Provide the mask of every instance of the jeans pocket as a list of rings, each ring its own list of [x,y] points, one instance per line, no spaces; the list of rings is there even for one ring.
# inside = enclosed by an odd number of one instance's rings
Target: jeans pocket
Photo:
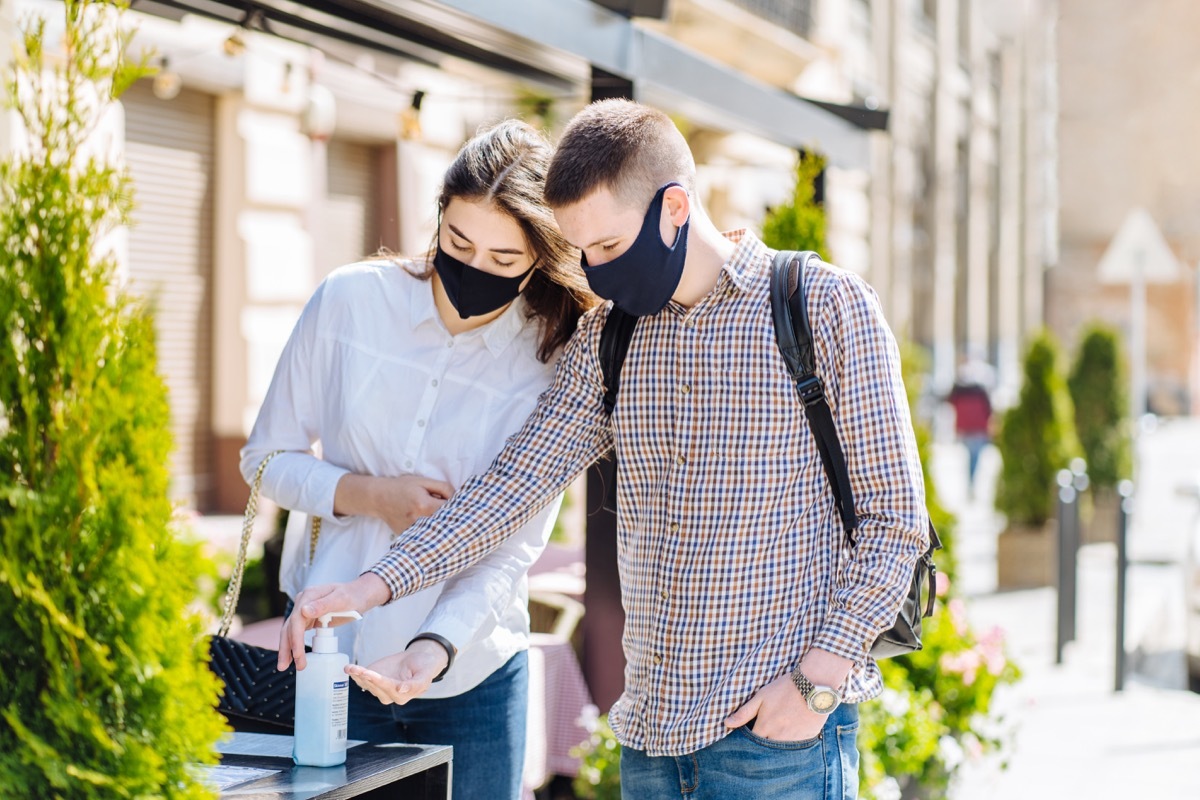
[[[777,750],[801,751],[817,747],[822,742],[822,734],[818,733],[815,737],[806,740],[794,741],[771,740],[753,733],[749,724],[738,729],[746,739],[757,745]]]

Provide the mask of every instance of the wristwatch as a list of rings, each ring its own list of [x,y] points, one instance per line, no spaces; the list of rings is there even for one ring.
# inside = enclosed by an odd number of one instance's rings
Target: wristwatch
[[[805,699],[809,709],[816,714],[827,715],[833,712],[841,703],[841,696],[837,689],[828,686],[814,685],[803,673],[800,666],[796,667],[791,676],[795,685]]]

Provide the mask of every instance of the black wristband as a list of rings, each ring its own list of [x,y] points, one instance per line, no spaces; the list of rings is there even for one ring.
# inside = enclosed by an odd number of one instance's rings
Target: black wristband
[[[408,644],[405,649],[407,649],[415,642],[421,640],[430,640],[440,645],[446,651],[448,659],[446,666],[431,682],[438,682],[442,680],[452,666],[458,649],[446,638],[438,634],[430,632],[422,632],[415,636]]]

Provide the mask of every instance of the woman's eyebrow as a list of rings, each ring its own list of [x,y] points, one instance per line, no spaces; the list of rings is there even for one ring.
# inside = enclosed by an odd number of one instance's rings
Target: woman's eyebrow
[[[522,249],[500,248],[494,248],[489,251],[492,252],[502,254],[519,255],[524,255],[525,251]],[[457,236],[470,244],[475,244],[464,233],[451,223],[447,223],[447,227]]]

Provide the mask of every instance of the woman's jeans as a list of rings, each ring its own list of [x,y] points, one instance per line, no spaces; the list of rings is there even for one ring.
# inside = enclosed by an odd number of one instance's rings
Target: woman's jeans
[[[623,800],[664,800],[669,797],[690,800],[756,800],[761,797],[776,800],[856,800],[858,789],[858,751],[856,745],[858,710],[854,704],[843,704],[831,714],[818,738],[798,742],[768,741],[751,733],[749,725],[734,730],[721,740],[696,752],[682,756],[651,757],[640,751],[624,748],[621,757],[621,787]]]
[[[474,689],[461,695],[442,699],[415,699],[404,705],[383,705],[371,694],[350,683],[349,738],[378,743],[440,744],[453,746],[453,800],[517,800],[520,796],[524,760],[528,693],[528,653],[522,650]]]

